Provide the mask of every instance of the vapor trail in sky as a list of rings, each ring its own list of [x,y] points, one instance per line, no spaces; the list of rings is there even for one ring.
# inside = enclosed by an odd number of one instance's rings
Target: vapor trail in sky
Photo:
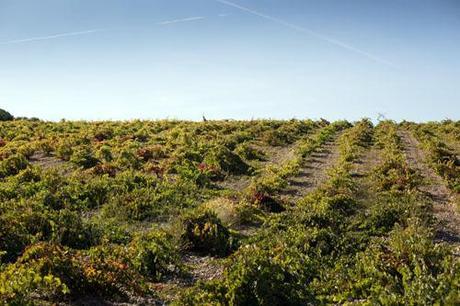
[[[171,20],[163,21],[156,24],[160,25],[166,25],[178,23],[188,22],[202,20],[206,18],[204,17],[198,16],[196,17],[191,17],[180,19]]]
[[[84,35],[90,34],[98,32],[105,31],[105,29],[93,29],[91,30],[82,31],[74,32],[69,32],[51,35],[45,36],[41,36],[28,38],[15,40],[6,41],[4,42],[0,42],[0,45],[7,45],[25,43],[29,42],[46,40],[62,38],[62,37],[66,37]]]
[[[108,29],[92,29],[90,30],[81,31],[73,32],[69,32],[50,35],[44,36],[33,37],[21,39],[13,40],[2,42],[0,42],[0,45],[8,45],[24,43],[36,41],[55,39],[74,36],[85,35],[103,31],[105,31]],[[201,20],[206,18],[204,17],[198,16],[196,17],[191,17],[180,19],[170,20],[159,22],[158,21],[157,25],[167,25],[179,23],[196,21]]]
[[[389,61],[355,47],[345,42],[329,37],[317,32],[304,27],[293,24],[286,21],[254,10],[226,0],[213,0],[220,3],[246,12],[251,14],[271,21],[296,31],[304,33],[342,48],[353,52],[361,55],[376,62],[384,64],[391,67],[396,68],[395,64]]]

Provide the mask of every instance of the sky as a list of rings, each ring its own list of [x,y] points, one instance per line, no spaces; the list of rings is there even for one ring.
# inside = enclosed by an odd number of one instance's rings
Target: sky
[[[450,0],[224,0],[0,0],[0,107],[18,116],[38,117],[47,120],[192,119],[243,119],[260,118],[289,119],[318,118],[355,120],[365,117],[375,119],[380,114],[395,120],[425,121],[429,120],[460,119],[460,0]]]

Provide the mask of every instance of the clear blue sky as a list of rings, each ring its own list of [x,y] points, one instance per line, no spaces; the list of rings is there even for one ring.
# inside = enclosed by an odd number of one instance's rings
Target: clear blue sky
[[[152,119],[161,118],[200,119],[203,113],[208,119],[293,118],[357,119],[361,117],[375,118],[379,112],[393,119],[425,120],[460,119],[460,0],[348,0],[156,0],[0,0],[0,106],[19,116],[35,116],[45,119]]]

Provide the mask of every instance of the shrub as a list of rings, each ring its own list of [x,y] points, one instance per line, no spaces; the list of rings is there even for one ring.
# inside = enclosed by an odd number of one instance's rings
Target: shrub
[[[135,269],[144,275],[156,281],[160,281],[163,276],[177,272],[180,266],[180,259],[178,251],[173,241],[173,237],[163,231],[157,230],[154,229],[145,234],[136,237],[131,243],[129,247],[131,260]]]
[[[250,202],[257,206],[261,209],[268,212],[275,213],[279,213],[285,211],[285,209],[281,203],[274,198],[267,194],[262,192],[254,192],[254,193],[250,195]]]
[[[103,210],[105,216],[115,216],[122,219],[143,220],[153,217],[155,214],[155,207],[158,201],[158,197],[155,190],[146,188],[136,189],[131,192],[117,195],[112,197],[109,202],[109,205],[104,205]]]
[[[119,155],[116,163],[122,168],[124,168],[139,169],[141,165],[140,161],[137,155],[132,150],[128,149],[123,149]]]
[[[114,300],[128,301],[130,296],[142,296],[146,297],[149,293],[143,277],[132,267],[131,256],[125,247],[113,245],[109,246],[100,246],[93,248],[88,251],[81,251],[77,252],[75,258],[77,265],[82,271],[82,293],[87,293],[89,292]]]
[[[90,292],[94,295],[106,296],[111,298],[118,297],[126,299],[126,292],[139,291],[143,280],[124,263],[128,260],[123,256],[123,250],[117,249],[103,249],[97,248],[87,252],[76,252],[57,245],[46,243],[39,243],[29,247],[11,268],[13,270],[22,271],[20,270],[32,271],[33,275],[53,280],[53,283],[44,290],[47,296],[41,296],[42,299],[54,299],[49,293],[59,293],[62,295],[57,299],[62,301],[63,295],[73,298],[80,297]],[[22,293],[30,299],[33,298],[28,293],[27,286]]]
[[[228,174],[234,174],[238,175],[248,173],[249,167],[238,155],[234,153],[224,146],[213,146],[206,154],[203,162],[208,165],[216,167],[219,171]]]
[[[293,248],[287,248],[282,245],[265,250],[261,249],[255,246],[250,246],[243,249],[237,255],[235,263],[229,270],[226,275],[225,283],[228,289],[227,298],[230,305],[304,305],[313,303],[315,300],[308,286],[314,275],[311,260],[306,256]]]
[[[264,214],[259,208],[254,205],[247,203],[243,201],[243,202],[238,204],[235,208],[236,217],[237,219],[235,223],[235,224],[244,225],[260,225],[263,221]]]
[[[268,167],[265,169],[265,173],[261,176],[256,178],[251,184],[248,189],[249,189],[250,194],[260,193],[267,194],[274,194],[275,192],[283,190],[289,184],[285,177],[281,172],[279,168]]]
[[[59,246],[46,243],[39,243],[29,247],[13,266],[15,269],[31,271],[40,277],[49,276],[55,279],[59,279],[71,292],[77,291],[81,292],[83,285],[83,279],[80,271],[76,264],[72,259],[73,252],[66,251],[66,250]],[[66,289],[63,293],[70,293]],[[41,298],[53,298],[51,296]],[[67,287],[68,283],[70,287]]]
[[[90,147],[84,146],[83,146],[74,151],[70,159],[71,162],[85,169],[91,168],[99,164],[99,160],[95,157]]]
[[[2,161],[0,161],[0,178],[3,177],[14,175],[18,174],[21,170],[25,169],[28,167],[29,163],[25,157],[21,154],[15,154]]]
[[[379,190],[390,191],[404,191],[413,190],[421,183],[421,177],[419,173],[413,169],[412,169],[406,164],[402,155],[389,155],[384,161],[374,169],[373,174],[376,185]]]
[[[234,239],[227,228],[225,227],[213,212],[206,210],[188,214],[182,217],[182,228],[181,239],[185,250],[206,254],[222,256],[229,254],[235,245]]]
[[[418,218],[428,224],[430,223],[429,210],[430,207],[426,201],[417,194],[406,194],[395,196],[391,194],[385,194],[375,199],[375,203],[372,203],[372,207],[366,215],[360,226],[360,230],[367,230],[368,235],[376,236],[385,235],[393,229],[395,225],[407,225],[408,220],[411,218]]]
[[[137,154],[144,162],[154,159],[164,158],[166,155],[162,146],[158,145],[154,145],[156,146],[143,147],[145,148],[138,149]]]
[[[108,163],[101,163],[103,164],[98,164],[94,167],[91,169],[91,173],[95,174],[96,175],[107,175],[110,177],[115,177],[118,169],[112,164]]]
[[[32,242],[32,238],[29,234],[26,227],[19,219],[17,214],[11,213],[2,213],[0,216],[0,262],[11,262],[15,260],[22,252],[27,245]]]
[[[117,244],[122,245],[127,245],[132,239],[133,234],[130,230],[128,225],[124,224],[120,224],[116,219],[110,218],[106,218],[100,215],[96,215],[98,216],[93,217],[90,222],[93,227],[98,229],[100,237],[100,244],[103,245]]]
[[[10,113],[3,109],[0,109],[0,121],[10,121],[14,120],[14,115],[13,117]]]
[[[96,156],[97,158],[104,161],[109,162],[111,162],[113,159],[112,149],[110,146],[104,145],[97,151]]]
[[[221,175],[215,171],[216,169],[205,164],[199,164],[197,167],[192,161],[185,160],[180,164],[173,167],[177,173],[183,180],[191,182],[196,185],[201,187],[205,187],[209,185],[212,179],[217,179]]]
[[[286,145],[291,143],[295,140],[290,132],[290,131],[279,128],[279,129],[274,128],[265,132],[262,136],[262,141],[272,146],[279,146]]]
[[[10,265],[5,270],[0,273],[0,304],[5,305],[37,305],[37,298],[55,298],[59,296],[66,295],[69,291],[68,287],[62,283],[60,279],[50,274],[46,275],[43,275],[33,269],[23,266]]]
[[[255,148],[246,143],[241,143],[243,144],[238,145],[235,150],[235,153],[247,160],[254,160],[265,161],[266,159],[266,155],[262,151]]]
[[[104,141],[113,137],[113,132],[111,129],[107,128],[103,128],[98,130],[94,133],[94,139],[99,142],[100,142]]]
[[[62,142],[58,144],[56,150],[56,156],[61,159],[65,161],[69,161],[72,156],[73,152],[73,145],[69,142]]]
[[[428,141],[426,145],[427,149],[429,153],[429,159],[437,173],[446,179],[452,189],[457,192],[459,191],[460,181],[460,160],[455,153],[450,150],[443,142],[437,141]]]
[[[97,230],[92,226],[90,224],[84,223],[80,216],[76,213],[68,210],[60,210],[54,223],[52,240],[65,246],[78,249],[86,249],[98,243],[100,236]]]

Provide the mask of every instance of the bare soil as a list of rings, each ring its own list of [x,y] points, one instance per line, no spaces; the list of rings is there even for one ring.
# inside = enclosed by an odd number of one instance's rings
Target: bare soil
[[[418,142],[412,134],[406,130],[402,130],[398,133],[404,145],[407,161],[411,167],[418,170],[425,179],[425,184],[419,189],[423,192],[433,201],[433,213],[437,221],[436,228],[436,240],[440,242],[445,242],[455,246],[457,250],[457,255],[460,255],[460,217],[453,204],[454,197],[444,181],[440,176],[436,174],[434,170],[427,165],[425,161],[425,154],[420,147]]]
[[[44,169],[58,169],[63,171],[64,172],[69,171],[70,167],[67,163],[53,156],[49,156],[42,152],[37,152],[29,158],[30,163],[33,165],[38,166]]]
[[[194,283],[198,281],[208,281],[220,278],[223,273],[223,266],[221,262],[217,259],[212,257],[206,256],[204,257],[191,254],[183,256],[183,263],[187,265],[192,268],[190,279],[191,282]]]
[[[228,189],[236,192],[241,191],[245,189],[250,185],[252,178],[253,177],[249,176],[243,175],[245,176],[231,176],[227,177],[222,181],[217,183],[217,186],[224,189]]]
[[[288,202],[293,203],[297,202],[326,181],[327,177],[327,170],[331,168],[336,162],[339,156],[338,146],[334,140],[326,143],[317,150],[307,159],[297,175],[288,180],[288,187],[281,193],[282,199]]]
[[[178,293],[192,286],[199,281],[209,281],[221,278],[223,274],[224,267],[221,259],[208,256],[203,256],[192,254],[187,254],[182,257],[182,262],[189,270],[188,275],[174,277],[165,281],[166,282],[151,284],[154,290],[159,293],[164,305],[168,304],[176,298],[178,297]],[[160,303],[155,305],[161,305]]]
[[[364,150],[360,155],[358,160],[354,163],[356,166],[351,176],[360,177],[368,176],[371,170],[377,166],[382,160],[380,150],[374,146]]]
[[[297,145],[297,143],[295,143],[290,145],[284,146],[269,146],[259,147],[259,149],[263,151],[267,157],[267,161],[263,162],[266,165],[271,164],[275,165],[279,165],[285,162],[294,158],[295,154],[295,149]]]

